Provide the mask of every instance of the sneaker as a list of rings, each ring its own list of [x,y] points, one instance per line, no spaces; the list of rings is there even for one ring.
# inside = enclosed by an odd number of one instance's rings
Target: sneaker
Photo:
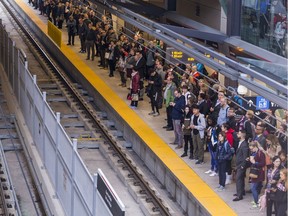
[[[204,164],[204,162],[200,160],[197,160],[195,164]]]
[[[158,113],[154,113],[153,116],[156,117],[160,115],[160,113],[156,112]]]
[[[136,109],[137,107],[136,106],[132,106],[130,105],[131,110],[132,109]]]
[[[194,160],[194,159],[193,155],[190,155],[189,158],[190,160]]]
[[[254,205],[253,203],[250,209],[255,209],[259,208],[259,205],[254,202]]]
[[[181,157],[185,157],[188,156],[187,153],[183,153],[181,156]]]
[[[217,173],[213,171],[209,176],[212,177],[219,175]]]
[[[223,186],[219,185],[215,188],[218,189]]]
[[[221,186],[216,190],[219,192],[221,192],[225,190],[226,189],[222,186]]]
[[[213,172],[212,170],[209,170],[205,172],[205,174],[209,174]]]
[[[256,204],[254,200],[250,202],[252,205]]]
[[[147,114],[149,115],[154,115],[156,113],[153,111],[149,113]]]

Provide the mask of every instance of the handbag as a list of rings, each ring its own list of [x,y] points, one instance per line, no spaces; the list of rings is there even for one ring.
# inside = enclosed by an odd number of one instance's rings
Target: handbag
[[[267,205],[266,190],[265,192],[262,196],[261,195],[259,199],[260,211],[266,207]]]
[[[132,100],[132,96],[131,93],[128,93],[127,96],[127,100]]]
[[[110,53],[109,52],[105,52],[104,58],[107,59],[109,59]]]
[[[132,96],[131,100],[134,101],[138,101],[139,99],[139,98],[138,94],[132,94]]]
[[[258,168],[255,166],[251,166],[250,169],[249,177],[254,179],[257,178],[258,178],[259,174],[259,168]]]

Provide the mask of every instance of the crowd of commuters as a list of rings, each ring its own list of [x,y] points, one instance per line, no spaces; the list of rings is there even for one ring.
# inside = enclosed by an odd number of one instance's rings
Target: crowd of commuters
[[[41,14],[45,14],[58,28],[62,28],[63,23],[67,27],[68,37],[68,45],[74,45],[75,36],[78,35],[81,44],[79,52],[87,55],[87,60],[94,60],[95,56],[99,57],[99,66],[108,69],[108,76],[113,77],[116,70],[120,75],[120,86],[127,87],[127,99],[131,100],[130,107],[135,110],[138,106],[138,102],[143,100],[146,93],[151,105],[151,112],[146,114],[156,117],[163,113],[166,117],[166,123],[162,128],[174,132],[175,138],[171,144],[175,144],[177,149],[185,148],[181,157],[189,156],[197,165],[206,162],[204,156],[205,149],[209,150],[210,156],[211,169],[205,172],[212,177],[218,176],[219,181],[218,192],[225,191],[225,186],[233,181],[233,173],[236,184],[234,201],[241,201],[247,192],[251,192],[253,199],[251,208],[259,208],[259,195],[265,193],[267,209],[267,215],[274,213],[278,216],[287,214],[287,133],[288,111],[285,112],[285,118],[280,120],[281,124],[277,124],[274,113],[270,110],[262,111],[257,118],[252,110],[243,110],[239,105],[238,99],[235,95],[229,96],[229,92],[219,84],[216,72],[208,73],[203,64],[198,63],[192,64],[179,64],[175,65],[165,62],[165,50],[163,42],[155,40],[146,43],[142,36],[141,32],[135,33],[134,38],[130,38],[122,32],[115,33],[108,14],[104,15],[99,19],[93,10],[68,2],[64,3],[51,0],[46,1],[38,1],[38,4],[33,3],[35,7],[39,7]],[[245,184],[248,180],[251,189],[245,192]]]

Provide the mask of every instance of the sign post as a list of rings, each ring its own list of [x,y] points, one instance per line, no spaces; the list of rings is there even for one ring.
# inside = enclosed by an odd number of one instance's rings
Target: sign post
[[[124,216],[125,214],[125,207],[124,205],[106,178],[103,173],[100,169],[98,169],[97,174],[97,185],[96,206],[96,215],[107,216],[105,215],[114,216]]]

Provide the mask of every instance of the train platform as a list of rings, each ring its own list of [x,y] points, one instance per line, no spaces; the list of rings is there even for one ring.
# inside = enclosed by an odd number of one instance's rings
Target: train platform
[[[130,122],[134,116],[143,120],[144,124],[144,128],[139,127],[135,122],[131,127],[139,131],[149,129],[148,131],[152,130],[151,138],[156,137],[164,142],[169,149],[169,153],[177,157],[177,161],[181,160],[180,166],[185,163],[184,171],[187,165],[191,170],[189,172],[195,172],[196,175],[193,177],[202,179],[208,187],[201,188],[203,185],[198,185],[202,194],[216,193],[218,197],[211,199],[211,202],[216,202],[211,206],[219,207],[218,212],[220,212],[222,207],[229,209],[229,213],[221,215],[244,215],[249,216],[264,215],[265,211],[259,211],[259,209],[251,209],[252,194],[247,194],[244,199],[238,202],[232,202],[233,196],[236,190],[236,185],[233,183],[227,186],[225,191],[219,192],[215,189],[218,185],[218,176],[211,177],[204,172],[210,169],[210,157],[208,152],[205,151],[204,164],[196,165],[194,161],[189,159],[188,157],[180,158],[180,156],[183,152],[183,149],[175,149],[175,145],[170,145],[174,140],[174,135],[173,131],[167,131],[162,127],[166,125],[165,117],[166,119],[166,112],[164,108],[160,109],[160,115],[155,117],[147,114],[151,111],[151,106],[148,97],[144,97],[144,101],[139,101],[138,108],[133,110],[129,108],[130,102],[126,97],[129,91],[126,87],[122,87],[118,85],[120,82],[120,76],[116,71],[114,77],[109,77],[109,71],[98,67],[98,62],[99,58],[95,57],[94,61],[86,60],[87,55],[83,53],[79,53],[80,49],[80,42],[78,37],[75,37],[75,46],[67,46],[68,38],[67,30],[63,24],[62,35],[62,45],[63,49],[67,50],[74,55],[78,56],[75,59],[79,60],[94,72],[97,78],[101,79],[108,88],[114,93],[110,94],[113,99],[122,101],[119,107],[119,113],[126,113],[123,119],[130,118]],[[44,24],[47,24],[47,16],[39,15],[39,11],[35,9],[25,1],[25,2]],[[95,77],[91,75],[89,82],[93,83],[97,86],[95,82]],[[246,183],[246,191],[250,188]],[[223,200],[229,207],[223,205]],[[122,106],[123,101],[127,106]],[[187,178],[192,175],[187,173]],[[209,206],[209,203],[202,204]],[[189,183],[189,178],[185,180]],[[97,87],[101,88],[102,84]],[[170,153],[170,149],[174,153]],[[191,183],[195,181],[191,179]],[[38,21],[34,23],[37,25]],[[185,179],[185,173],[183,175]]]

